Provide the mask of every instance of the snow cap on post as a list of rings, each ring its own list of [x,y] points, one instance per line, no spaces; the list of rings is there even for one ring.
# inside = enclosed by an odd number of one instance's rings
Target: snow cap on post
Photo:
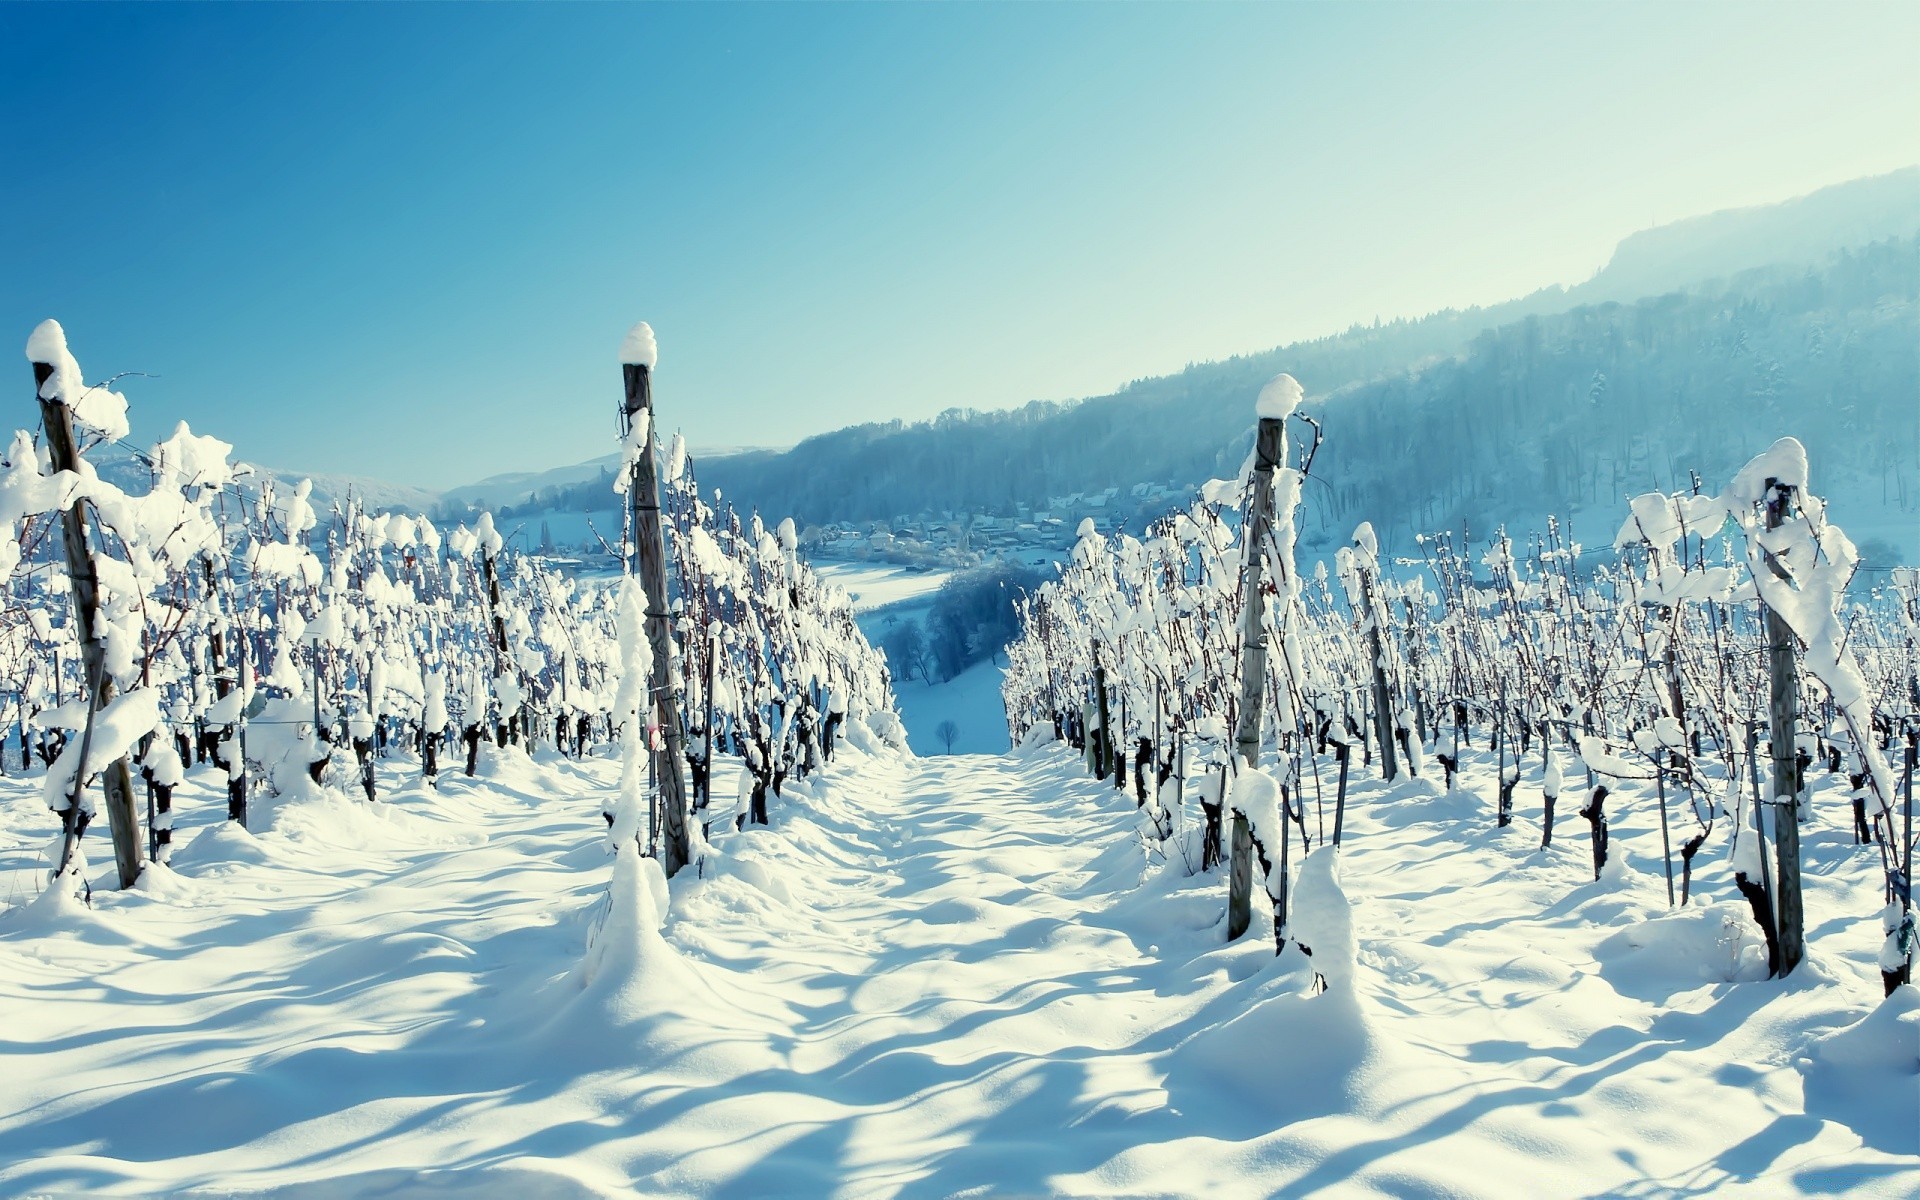
[[[627,332],[620,348],[621,364],[645,366],[651,373],[657,362],[657,344],[653,330],[647,322],[639,321]]]
[[[1803,491],[1808,487],[1809,471],[1805,447],[1794,437],[1783,437],[1749,462],[1736,476],[1728,490],[1731,499],[1737,504],[1750,505],[1764,501],[1769,480]]]
[[[1281,373],[1268,382],[1260,391],[1256,406],[1257,416],[1262,419],[1285,419],[1291,416],[1303,399],[1303,388],[1290,374]]]
[[[79,365],[70,352],[63,329],[56,320],[46,319],[30,333],[25,353],[30,362],[50,369],[38,391],[39,398],[58,402],[70,410],[74,420],[113,441],[128,436],[127,402],[124,396],[103,386],[87,387]]]
[[[30,362],[59,366],[69,354],[63,328],[56,319],[48,319],[41,322],[30,335],[26,347],[26,355]]]
[[[1355,528],[1352,539],[1354,546],[1370,563],[1378,559],[1378,540],[1370,521],[1363,521]]]

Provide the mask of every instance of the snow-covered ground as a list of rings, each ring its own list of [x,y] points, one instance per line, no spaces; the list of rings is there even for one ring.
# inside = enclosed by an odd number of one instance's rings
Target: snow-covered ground
[[[908,568],[896,565],[820,559],[809,563],[818,576],[846,589],[853,598],[855,612],[864,613],[930,596],[951,576],[952,570]]]
[[[972,665],[952,679],[929,685],[919,681],[895,682],[896,707],[905,726],[912,749],[922,756],[948,753],[947,746],[938,729],[950,720],[957,731],[952,752],[960,754],[995,754],[1008,748],[1008,734],[1005,709],[1000,689],[1003,678],[1003,665],[997,658]]]
[[[1008,748],[1006,714],[1000,691],[1004,663],[998,658],[975,664],[952,679],[930,684],[916,679],[894,679],[895,702],[913,750],[920,755],[945,754],[948,748],[938,729],[950,719],[957,730],[952,751],[964,754],[994,754]],[[813,566],[818,573],[853,592],[861,627],[871,645],[882,646],[894,625],[908,621],[925,627],[933,595],[952,572],[909,572],[902,568],[876,564],[817,562]]]
[[[1756,943],[1718,860],[1701,862],[1699,906],[1668,914],[1651,804],[1626,788],[1612,799],[1623,869],[1593,881],[1583,821],[1564,816],[1552,849],[1539,851],[1537,767],[1521,786],[1518,823],[1494,829],[1488,763],[1471,755],[1467,793],[1356,780],[1341,867],[1359,951],[1352,992],[1316,996],[1298,950],[1275,959],[1266,914],[1238,944],[1223,944],[1224,879],[1149,860],[1132,798],[1085,779],[1064,750],[913,759],[847,749],[832,768],[774,801],[771,828],[713,832],[714,856],[674,882],[667,923],[589,984],[580,969],[610,871],[601,815],[618,765],[488,753],[481,778],[421,788],[404,758],[385,764],[379,806],[338,798],[283,805],[257,835],[215,824],[224,806],[204,769],[181,791],[178,862],[130,894],[96,890],[93,910],[35,907],[38,853],[53,827],[30,778],[0,787],[0,1194],[627,1196],[1786,1196],[1910,1197],[1920,1193],[1920,1000],[1913,989],[1879,1002],[1876,851],[1847,844],[1840,797],[1823,775],[1806,844],[1811,958],[1789,982],[1735,982]]]

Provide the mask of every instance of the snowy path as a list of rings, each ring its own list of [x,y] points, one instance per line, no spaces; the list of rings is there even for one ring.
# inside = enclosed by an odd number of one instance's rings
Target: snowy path
[[[0,1122],[0,1191],[278,1188],[332,1176],[295,1194],[365,1194],[433,1167],[495,1167],[477,1190],[533,1187],[531,1194],[765,1194],[884,1193],[919,1180],[931,1195],[1043,1180],[1060,1169],[1060,1122],[1113,1130],[1162,1101],[1151,1072],[1122,1053],[1144,1023],[1191,1007],[1146,985],[1147,948],[1086,915],[1138,875],[1124,806],[1060,765],[958,756],[907,763],[877,758],[841,775],[833,801],[800,811],[801,784],[771,830],[718,831],[720,876],[677,886],[670,938],[689,958],[691,995],[649,995],[662,1006],[610,1046],[571,978],[607,861],[593,828],[612,764],[503,765],[487,787],[450,779],[438,797],[408,786],[375,812],[342,802],[282,813],[277,832],[258,838],[205,828],[180,851],[177,872],[149,894],[111,895],[57,931],[0,925],[0,1011],[34,1016],[0,1052],[9,1069]]]
[[[717,830],[705,877],[677,879],[662,951],[616,986],[584,986],[577,968],[608,874],[598,814],[615,766],[503,758],[433,794],[393,773],[378,809],[338,799],[286,806],[258,838],[220,828],[209,778],[189,784],[179,870],[136,894],[100,893],[94,912],[0,912],[0,1193],[528,1196],[1258,1195],[1425,1196],[1911,1195],[1920,1175],[1895,1023],[1886,1023],[1888,1071],[1823,1072],[1808,1065],[1809,1037],[1858,1018],[1870,999],[1862,963],[1834,954],[1788,987],[1714,981],[1713,963],[1741,949],[1719,906],[1669,918],[1646,849],[1659,843],[1646,811],[1623,796],[1615,837],[1630,869],[1594,884],[1574,822],[1544,854],[1535,828],[1491,829],[1484,763],[1468,778],[1481,795],[1357,783],[1344,861],[1361,944],[1362,1027],[1330,1022],[1294,951],[1276,961],[1262,908],[1247,939],[1221,944],[1222,881],[1145,864],[1130,799],[1084,779],[1068,756],[1049,750],[1025,758],[847,756],[823,778],[789,787],[769,829]],[[1853,948],[1871,861],[1818,828],[1810,926],[1827,946]],[[30,783],[0,782],[0,898],[25,900],[44,817]]]
[[[1136,1123],[1157,1116],[1164,1127],[1166,1096],[1142,1035],[1192,1016],[1205,988],[1165,991],[1155,950],[1107,918],[1107,909],[1138,882],[1140,855],[1131,835],[1131,802],[1084,780],[1064,761],[955,756],[884,765],[859,779],[860,804],[827,817],[828,807],[742,839],[763,843],[728,859],[733,875],[690,897],[670,930],[676,943],[736,972],[739,1010],[777,1013],[778,1062],[725,1080],[699,1078],[652,1111],[667,1122],[635,1141],[634,1172],[656,1182],[733,1195],[1039,1194],[1062,1172],[1091,1169],[1142,1137]],[[766,924],[740,921],[742,878],[772,889]],[[761,848],[789,869],[756,866]],[[706,1147],[681,1164],[679,1144]],[[1203,925],[1218,913],[1188,913]]]

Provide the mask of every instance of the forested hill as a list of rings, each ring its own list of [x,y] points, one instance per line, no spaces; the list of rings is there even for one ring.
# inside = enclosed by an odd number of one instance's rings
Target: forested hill
[[[1920,168],[1828,189],[1788,204],[1712,215],[1630,237],[1596,278],[1571,290],[1551,289],[1505,304],[1370,326],[1133,383],[1110,396],[996,412],[951,410],[930,422],[859,425],[812,438],[783,453],[744,454],[702,464],[702,478],[741,503],[815,522],[882,519],[926,510],[989,511],[1146,482],[1190,484],[1236,468],[1245,451],[1253,394],[1277,370],[1297,375],[1329,429],[1327,456],[1315,470],[1335,488],[1336,504],[1315,506],[1326,520],[1404,510],[1427,524],[1540,513],[1666,480],[1667,463],[1650,461],[1644,437],[1664,435],[1674,461],[1731,462],[1788,421],[1832,471],[1887,477],[1889,502],[1913,504],[1916,289],[1914,234],[1920,231]],[[1697,274],[1743,260],[1776,264],[1703,281]],[[1678,289],[1621,304],[1615,298],[1635,287]],[[1891,229],[1902,236],[1830,252]],[[1572,479],[1574,458],[1588,465]]]
[[[1359,520],[1400,513],[1399,531],[1489,524],[1549,512],[1573,515],[1593,505],[1617,513],[1622,497],[1645,489],[1687,487],[1689,468],[1717,481],[1781,435],[1799,436],[1830,487],[1901,513],[1920,513],[1920,421],[1915,421],[1920,375],[1920,243],[1910,237],[1837,254],[1822,269],[1772,268],[1743,273],[1722,285],[1511,323],[1477,336],[1463,355],[1424,369],[1345,390],[1312,405],[1331,432],[1314,472],[1326,482],[1311,507],[1320,529],[1341,534]]]

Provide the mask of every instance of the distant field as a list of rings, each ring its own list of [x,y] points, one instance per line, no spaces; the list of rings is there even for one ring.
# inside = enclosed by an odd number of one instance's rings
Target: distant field
[[[946,569],[917,569],[888,564],[824,561],[816,561],[811,564],[817,574],[848,590],[853,598],[855,611],[862,613],[928,595],[937,590],[953,572]]]

